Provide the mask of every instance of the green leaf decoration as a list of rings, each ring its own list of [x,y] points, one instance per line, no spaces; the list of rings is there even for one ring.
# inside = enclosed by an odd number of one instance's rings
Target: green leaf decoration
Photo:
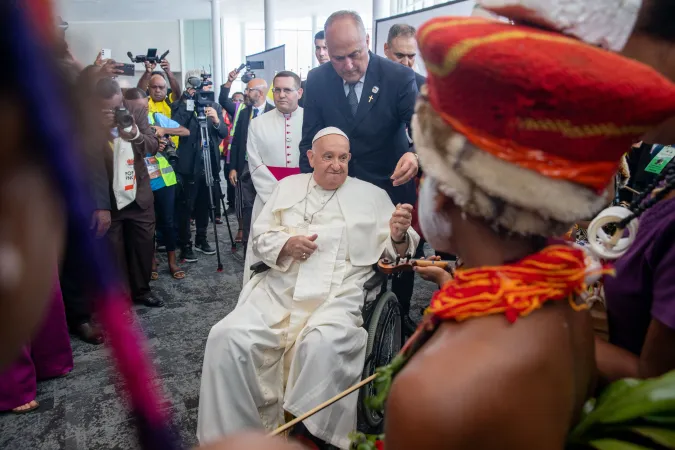
[[[599,439],[591,442],[590,443],[591,446],[598,450],[650,450],[649,448],[634,444],[622,441],[611,439]]]
[[[394,376],[403,368],[407,360],[408,359],[404,356],[400,354],[393,359],[389,365],[377,369],[376,373],[378,374],[377,378],[373,381],[374,389],[376,394],[366,399],[367,406],[372,410],[379,411],[383,411],[387,399],[392,385]]]
[[[650,439],[654,442],[668,448],[675,448],[675,430],[671,429],[658,428],[654,427],[648,427],[635,427],[631,428],[631,430],[646,437]]]
[[[658,378],[643,380],[636,380],[628,379],[619,381],[610,386],[597,400],[594,408],[586,408],[591,411],[586,414],[570,435],[570,442],[585,442],[584,436],[590,435],[592,431],[596,431],[604,424],[613,424],[626,423],[647,417],[665,417],[670,418],[675,415],[675,371]]]

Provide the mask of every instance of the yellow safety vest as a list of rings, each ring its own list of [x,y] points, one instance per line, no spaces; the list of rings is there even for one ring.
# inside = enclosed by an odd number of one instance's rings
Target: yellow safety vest
[[[170,186],[176,185],[177,183],[176,175],[171,165],[168,161],[162,154],[158,152],[155,156],[157,160],[159,167],[160,173],[164,182],[167,187]],[[149,119],[151,126],[155,123],[153,115],[149,113]]]

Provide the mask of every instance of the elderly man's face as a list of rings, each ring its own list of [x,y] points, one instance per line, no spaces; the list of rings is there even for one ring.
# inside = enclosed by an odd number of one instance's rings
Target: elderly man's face
[[[366,74],[369,58],[368,50],[369,42],[369,38],[367,34],[361,30],[356,22],[350,18],[341,18],[332,23],[325,31],[327,46],[331,63],[338,74],[342,79],[348,83],[356,83]]]
[[[314,169],[314,178],[318,185],[327,190],[333,190],[338,188],[346,181],[348,174],[348,164],[351,156],[349,142],[344,136],[338,135],[327,135],[314,142],[312,149],[308,151],[308,156],[311,167]]]
[[[160,102],[164,101],[167,95],[167,84],[163,76],[158,75],[154,75],[150,80],[149,84],[149,88],[150,96],[154,102]]]

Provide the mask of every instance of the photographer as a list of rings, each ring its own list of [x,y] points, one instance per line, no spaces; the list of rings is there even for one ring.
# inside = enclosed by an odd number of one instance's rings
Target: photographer
[[[202,107],[206,117],[210,152],[209,156],[214,180],[214,196],[219,194],[219,143],[228,136],[228,130],[223,117],[223,109],[214,101],[199,102],[204,92],[210,92],[211,84],[205,86],[201,71],[189,71],[186,75],[186,89],[181,98],[172,105],[172,119],[190,131],[190,136],[180,138],[177,164],[175,170],[179,175],[178,212],[178,242],[181,248],[181,258],[188,262],[197,261],[192,248],[190,225],[191,214],[194,208],[196,225],[195,248],[204,254],[213,255],[216,251],[207,243],[206,231],[209,221],[209,189],[206,183],[198,114],[198,110]]]
[[[160,71],[156,71],[157,63],[153,62],[145,61],[145,71],[139,80],[137,87],[149,93],[151,98],[150,107],[150,111],[154,113],[153,106],[153,102],[159,109],[157,111],[171,118],[170,106],[177,98],[178,94],[181,90],[180,84],[172,72],[170,64],[167,59],[163,59],[159,64],[164,71],[165,75]],[[159,81],[159,79],[155,80],[155,77],[161,77],[162,83],[153,83],[153,81]],[[167,89],[167,79],[171,89],[171,93]],[[165,103],[167,107],[161,106],[160,103]]]
[[[155,221],[153,196],[145,163],[145,155],[155,155],[159,148],[159,140],[151,129],[148,121],[147,112],[133,104],[125,105],[119,84],[111,78],[103,78],[96,84],[96,91],[102,115],[103,126],[109,131],[109,145],[103,150],[110,181],[114,180],[115,167],[113,145],[114,138],[118,137],[130,143],[134,154],[134,173],[136,181],[136,192],[134,201],[122,209],[118,209],[115,196],[111,194],[111,224],[106,236],[117,259],[117,264],[121,272],[125,269],[132,300],[150,307],[161,307],[165,304],[152,296],[149,284],[152,267]],[[127,131],[119,125],[120,117],[125,115],[123,109],[126,105],[129,109],[126,114],[131,116],[131,130]]]
[[[156,135],[160,140],[159,150],[156,155],[147,155],[145,159],[147,168],[150,178],[150,183],[154,198],[154,205],[158,236],[160,231],[167,254],[170,275],[175,279],[179,280],[185,278],[185,273],[177,264],[176,254],[175,205],[177,178],[172,166],[177,160],[176,149],[168,136],[189,136],[189,131],[174,121],[159,113],[148,114],[148,119]],[[138,87],[127,90],[124,96],[126,104],[133,108],[148,112],[148,95]],[[157,260],[153,257],[153,262],[151,279],[155,281],[159,276],[157,269]]]

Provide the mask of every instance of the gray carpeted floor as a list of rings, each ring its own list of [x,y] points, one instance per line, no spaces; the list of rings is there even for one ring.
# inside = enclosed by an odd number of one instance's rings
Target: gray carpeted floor
[[[165,259],[161,260],[160,279],[153,283],[153,289],[166,303],[166,307],[158,309],[136,307],[136,313],[148,340],[149,350],[158,372],[157,384],[161,385],[171,403],[169,408],[186,447],[197,444],[195,436],[201,367],[205,342],[210,328],[234,308],[242,285],[243,260],[241,250],[232,254],[226,224],[218,227],[223,258],[224,272],[217,273],[216,256],[206,256],[198,253],[199,261],[193,264],[183,264],[188,278],[178,281],[170,277]],[[110,367],[107,350],[102,346],[92,346],[73,338],[74,371],[66,377],[39,383],[37,398],[42,407],[35,412],[24,415],[0,414],[0,449],[16,450],[29,449],[70,450],[137,449],[133,425],[114,387],[116,377]],[[420,319],[420,308],[429,301],[434,285],[417,278],[411,315],[416,319]],[[233,222],[233,233],[237,229]]]

